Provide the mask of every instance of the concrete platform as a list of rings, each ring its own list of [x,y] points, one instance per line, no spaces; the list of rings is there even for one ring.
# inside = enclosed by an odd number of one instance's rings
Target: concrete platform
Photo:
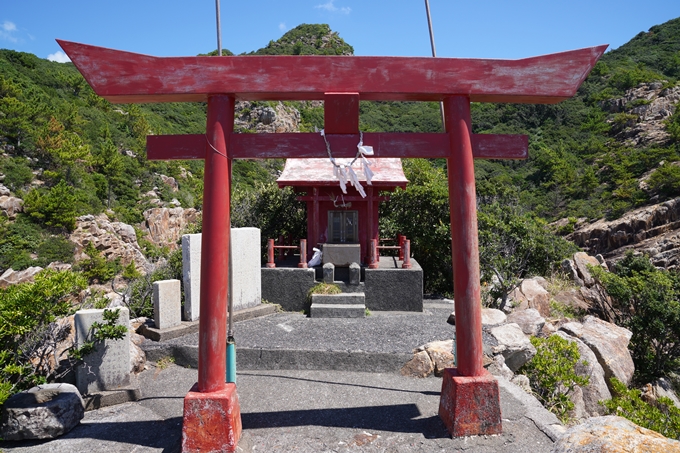
[[[359,319],[312,319],[299,314],[280,313],[236,323],[237,358],[245,357],[245,364],[237,367],[237,390],[240,402],[243,431],[237,452],[269,452],[420,452],[531,453],[548,452],[563,429],[556,417],[543,408],[537,400],[507,380],[499,378],[503,434],[450,439],[438,414],[442,379],[433,377],[421,379],[401,376],[396,370],[410,357],[412,348],[433,340],[451,338],[455,329],[445,322],[453,308],[452,303],[426,303],[422,313],[384,313]],[[138,375],[142,396],[138,402],[130,402],[87,412],[81,423],[69,433],[54,441],[0,442],[2,453],[135,453],[148,452],[179,453],[182,428],[182,410],[184,397],[198,379],[196,367],[184,365],[182,356],[175,356],[176,362],[163,368],[149,364],[149,369]],[[198,342],[196,334],[163,342],[144,341],[148,355],[188,351]]]

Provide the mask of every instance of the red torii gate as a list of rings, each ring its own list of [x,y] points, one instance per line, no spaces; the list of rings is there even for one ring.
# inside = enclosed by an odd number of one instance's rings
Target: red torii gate
[[[359,139],[359,100],[443,101],[446,133],[424,134],[364,133],[363,143],[374,148],[376,157],[447,158],[456,321],[457,368],[447,370],[443,379],[439,414],[453,436],[501,433],[501,419],[498,383],[482,366],[482,334],[475,184],[473,158],[518,159],[527,158],[528,142],[527,136],[471,134],[470,102],[557,103],[573,95],[606,49],[606,45],[518,60],[463,59],[410,57],[301,56],[154,57],[57,40],[97,94],[114,103],[187,102],[208,102],[206,135],[150,136],[146,139],[148,159],[205,159],[203,233],[198,382],[184,398],[183,451],[234,451],[241,432],[240,413],[235,384],[225,384],[227,300],[230,233],[230,170],[232,158],[288,158],[327,157],[324,142],[318,134],[233,134],[235,100],[325,100],[325,130],[335,157],[354,157]]]

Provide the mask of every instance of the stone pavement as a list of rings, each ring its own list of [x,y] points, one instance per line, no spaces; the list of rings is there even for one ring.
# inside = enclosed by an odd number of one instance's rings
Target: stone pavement
[[[400,376],[396,371],[364,371],[328,369],[334,364],[322,361],[315,370],[306,355],[310,351],[328,351],[333,356],[344,350],[346,355],[358,358],[363,354],[400,355],[421,344],[438,338],[423,339],[421,332],[433,330],[429,335],[441,336],[440,327],[452,335],[452,326],[440,325],[440,317],[452,311],[445,306],[438,308],[430,306],[428,313],[404,315],[386,314],[368,317],[363,330],[352,325],[336,329],[326,323],[304,323],[311,319],[285,313],[236,324],[237,348],[258,349],[251,343],[249,323],[260,328],[268,324],[273,331],[260,331],[262,349],[276,349],[274,343],[296,331],[308,340],[297,339],[286,345],[286,355],[294,361],[276,361],[274,355],[259,365],[275,364],[279,369],[254,369],[244,366],[238,369],[237,384],[242,414],[243,432],[239,447],[242,452],[457,452],[549,452],[562,427],[554,416],[517,386],[499,377],[504,432],[500,435],[450,439],[437,415],[441,380],[434,377],[419,379]],[[138,376],[143,395],[141,400],[88,412],[79,426],[65,436],[52,441],[0,443],[0,451],[5,453],[90,452],[180,452],[180,445],[183,398],[197,379],[196,368],[171,364],[162,369],[150,363],[149,369]],[[360,344],[343,343],[339,337],[349,326],[354,330],[345,333],[348,339],[354,337]],[[364,343],[369,332],[373,332],[373,340],[384,346]],[[339,368],[349,367],[354,363],[352,358]],[[190,346],[191,340],[186,338],[179,345]],[[306,369],[285,369],[303,364]],[[334,345],[322,340],[329,337],[334,341]],[[289,332],[278,324],[294,328]],[[327,329],[315,333],[313,327]]]

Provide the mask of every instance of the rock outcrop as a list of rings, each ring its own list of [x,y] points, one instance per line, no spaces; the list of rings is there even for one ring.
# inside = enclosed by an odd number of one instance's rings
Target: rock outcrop
[[[193,208],[186,209],[179,207],[171,208],[161,207],[147,210],[143,213],[145,221],[140,226],[145,238],[158,247],[167,247],[171,250],[175,250],[179,247],[178,242],[185,231],[188,225],[196,223],[200,219],[201,213]]]
[[[603,109],[608,110],[612,115],[608,121],[612,124],[614,134],[616,139],[623,142],[626,146],[641,147],[665,144],[670,137],[663,122],[674,113],[680,98],[680,87],[664,88],[663,82],[658,82],[645,83],[628,90],[622,98],[612,99],[602,102]],[[616,114],[629,114],[627,121],[617,121]]]
[[[638,426],[624,418],[616,416],[593,417],[582,423],[569,428],[564,435],[559,438],[553,447],[552,453],[584,453],[588,452],[611,453],[646,452],[651,453],[680,453],[680,442],[676,440],[671,440],[656,432]]]
[[[137,241],[135,230],[132,226],[121,222],[111,222],[105,214],[96,216],[88,215],[79,217],[76,222],[76,227],[69,237],[70,241],[76,244],[75,257],[77,261],[87,259],[84,249],[90,242],[108,260],[120,259],[123,267],[134,261],[137,270],[146,273],[151,269],[151,265],[144,256]]]
[[[580,360],[576,366],[575,371],[577,375],[588,377],[589,381],[588,385],[581,389],[580,396],[582,400],[583,413],[579,414],[573,414],[574,418],[579,419],[602,415],[606,413],[605,407],[598,402],[613,398],[608,387],[603,368],[599,363],[596,356],[590,348],[583,342],[577,338],[568,334],[563,331],[559,331],[553,334],[576,344],[580,355]],[[580,405],[574,400],[577,407]]]
[[[19,198],[11,196],[6,195],[2,195],[0,198],[0,212],[6,217],[10,220],[15,220],[18,213],[23,212],[23,200]]]
[[[535,309],[539,312],[541,316],[548,316],[550,312],[550,293],[535,279],[524,279],[521,283],[510,295],[510,299],[515,301],[519,306],[520,310],[531,308]]]
[[[629,212],[619,219],[611,221],[606,221],[602,219],[587,225],[571,233],[567,238],[591,254],[601,253],[608,262],[615,262],[622,258],[627,251],[631,249],[649,255],[653,264],[657,267],[671,269],[680,267],[680,197],[662,203],[637,209]]]
[[[0,288],[5,288],[11,285],[27,282],[32,282],[37,274],[43,270],[43,268],[35,266],[37,267],[30,267],[21,271],[15,271],[11,268],[6,270],[0,277]]]
[[[568,334],[581,340],[593,351],[604,371],[607,380],[614,376],[628,386],[631,381],[635,368],[628,346],[632,333],[628,330],[589,315],[582,323],[572,322],[562,325],[560,329]]]
[[[245,129],[259,133],[280,133],[299,132],[300,114],[298,110],[279,102],[274,106],[253,106],[253,103],[247,102],[237,102],[235,112],[235,130]]]

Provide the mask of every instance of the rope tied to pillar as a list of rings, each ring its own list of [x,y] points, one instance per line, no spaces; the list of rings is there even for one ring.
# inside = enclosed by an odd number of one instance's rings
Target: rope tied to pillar
[[[330,161],[333,166],[333,171],[334,177],[338,178],[340,187],[343,193],[347,195],[346,187],[348,182],[359,192],[363,199],[367,196],[353,167],[354,163],[359,159],[361,159],[362,170],[366,178],[366,184],[371,185],[374,174],[369,167],[373,164],[365,157],[374,155],[373,146],[363,146],[363,132],[360,131],[360,138],[357,147],[357,153],[353,160],[347,164],[339,162],[332,156],[331,147],[323,129],[319,132],[325,143],[328,156]]]

